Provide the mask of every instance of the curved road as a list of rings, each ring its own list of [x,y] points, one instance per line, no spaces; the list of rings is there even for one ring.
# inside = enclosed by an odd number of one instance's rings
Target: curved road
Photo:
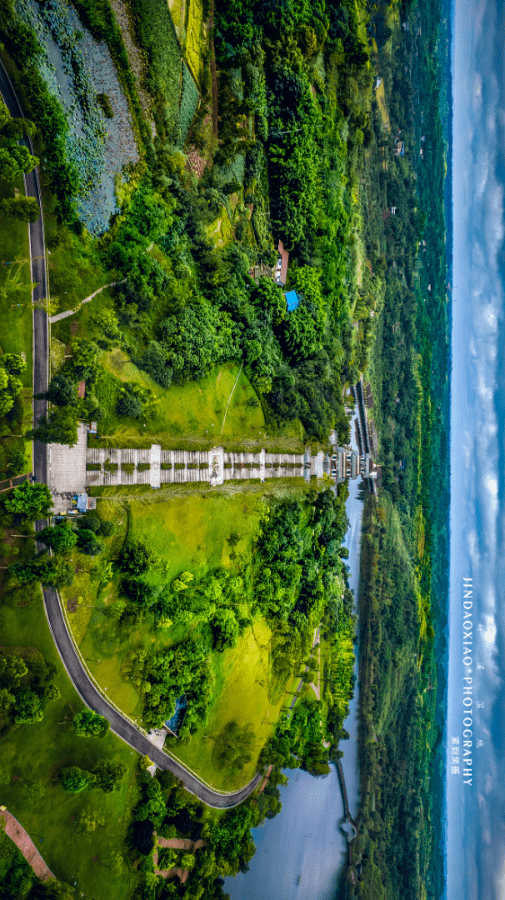
[[[59,597],[55,589],[44,590],[44,603],[49,627],[61,659],[74,686],[88,707],[108,719],[112,731],[141,755],[147,755],[160,769],[169,770],[182,781],[188,790],[209,806],[216,808],[230,808],[238,805],[248,797],[258,784],[262,777],[259,772],[248,784],[238,791],[226,794],[215,791],[202,782],[181,764],[158,748],[126,718],[117,711],[95,687],[80,659],[66,625]],[[47,284],[44,229],[38,173],[35,169],[25,177],[26,194],[37,199],[42,212],[37,221],[29,225],[32,282],[39,282],[33,293],[34,302],[47,296]],[[46,312],[40,309],[34,309],[33,320],[33,342],[34,364],[33,376],[34,394],[47,391],[49,354],[48,319]],[[18,118],[23,118],[22,110],[9,78],[0,59],[0,92],[12,116]],[[37,481],[47,483],[47,454],[45,445],[34,442],[34,474]],[[35,400],[34,405],[34,422],[38,421],[46,412],[47,402]],[[31,141],[23,140],[24,144],[33,152]],[[40,522],[37,523],[38,531],[46,523]]]

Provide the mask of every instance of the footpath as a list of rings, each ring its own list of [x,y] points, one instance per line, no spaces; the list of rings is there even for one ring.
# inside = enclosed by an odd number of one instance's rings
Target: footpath
[[[5,832],[10,839],[14,842],[36,874],[42,880],[46,880],[55,877],[46,864],[29,835],[16,819],[6,808],[2,807],[0,810],[0,818],[5,824]]]

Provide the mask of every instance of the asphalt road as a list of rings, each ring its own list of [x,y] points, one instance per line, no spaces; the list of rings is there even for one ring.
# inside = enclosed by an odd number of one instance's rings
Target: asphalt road
[[[87,706],[108,719],[113,732],[141,755],[147,755],[160,769],[169,770],[182,781],[188,790],[209,806],[216,808],[230,808],[239,804],[251,794],[263,776],[258,773],[245,787],[233,793],[222,794],[211,789],[179,763],[157,747],[127,719],[116,710],[95,687],[88,675],[79,657],[67,628],[58,594],[54,589],[44,590],[44,603],[49,627],[60,656],[72,683]],[[34,394],[47,391],[49,358],[48,317],[44,310],[34,309],[33,323],[34,327],[33,347],[34,355],[34,369],[33,374]],[[37,221],[29,225],[32,282],[39,282],[33,292],[33,301],[46,298],[47,284],[43,217],[42,212]],[[18,118],[24,117],[18,99],[0,59],[0,92],[12,116]],[[37,481],[47,483],[47,445],[34,442],[34,475]],[[36,198],[42,211],[40,187],[37,169],[25,176],[26,195]],[[46,413],[47,405],[45,401],[34,400],[34,422]],[[30,141],[24,140],[25,145],[33,152]],[[38,530],[47,523],[36,522]]]
[[[48,317],[43,309],[33,309],[33,384],[34,394],[45,392],[48,386],[49,346],[48,329]],[[36,222],[29,224],[29,233],[31,264],[31,282],[37,284],[33,292],[33,301],[38,302],[47,296],[47,284],[43,217],[42,212]],[[16,118],[24,118],[17,96],[0,60],[0,91],[11,115]],[[34,442],[34,464],[33,469],[36,480],[47,483],[47,447],[39,442]],[[26,195],[36,199],[42,211],[42,204],[38,172],[35,168],[31,173],[24,176]],[[34,400],[34,424],[47,412],[47,403],[43,400]],[[33,154],[33,148],[30,140],[25,138],[21,141]]]

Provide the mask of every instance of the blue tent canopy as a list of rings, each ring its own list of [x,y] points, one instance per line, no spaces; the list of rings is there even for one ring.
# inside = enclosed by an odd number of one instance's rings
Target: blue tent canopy
[[[184,695],[175,700],[175,709],[174,713],[170,719],[165,721],[165,724],[170,731],[177,736],[182,723],[187,706],[187,701]]]
[[[285,296],[288,310],[290,312],[294,310],[298,307],[299,303],[299,298],[295,290],[287,292]]]

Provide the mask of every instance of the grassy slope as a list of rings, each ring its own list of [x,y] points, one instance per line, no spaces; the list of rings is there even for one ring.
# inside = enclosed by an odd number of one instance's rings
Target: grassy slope
[[[236,562],[230,559],[231,548],[227,541],[234,531],[242,536],[235,549],[238,559],[248,556],[259,518],[260,497],[245,497],[239,494],[235,497],[193,495],[156,504],[133,502],[129,507],[132,537],[143,541],[159,555],[160,565],[150,573],[150,580],[159,585],[168,584],[182,571],[191,571],[200,579],[209,569],[222,565],[235,568]],[[97,582],[91,580],[85,570],[90,568],[91,563],[83,558],[80,563],[83,568],[71,588],[63,590],[65,600],[75,596],[82,606],[74,613],[69,613],[69,621],[90,670],[103,688],[107,687],[109,696],[129,715],[138,716],[142,711],[141,697],[132,682],[124,677],[124,662],[133,648],[146,647],[155,650],[172,644],[186,634],[178,628],[153,631],[151,616],[144,624],[127,629],[117,627],[99,610],[117,599],[118,579],[108,587],[98,602],[98,610],[88,608],[97,602]],[[116,548],[126,537],[126,517],[124,509],[120,511],[116,503],[100,504],[101,514],[115,521],[120,528],[114,540]]]
[[[253,628],[247,630],[240,640],[237,647],[218,655],[217,663],[215,696],[204,731],[195,734],[187,745],[172,743],[169,750],[195,771],[199,776],[218,789],[235,789],[246,783],[255,774],[259,754],[277,720],[285,698],[284,686],[272,683],[269,667],[269,658],[271,631],[264,621],[255,621]],[[232,773],[220,770],[213,764],[212,753],[215,741],[225,726],[233,720],[242,728],[251,723],[255,738],[250,750],[251,760],[240,772]]]
[[[240,367],[235,363],[229,363],[216,367],[201,379],[180,386],[174,385],[165,390],[129,361],[125,353],[118,349],[103,355],[101,361],[106,371],[113,377],[104,379],[97,389],[100,401],[110,413],[100,424],[101,434],[107,436],[109,442],[117,438],[120,446],[126,446],[147,440],[149,444],[155,439],[164,446],[174,445],[174,439],[185,441],[197,439],[209,444],[217,442],[222,434],[224,441],[260,440],[264,433],[264,417],[255,392],[242,371],[234,391]],[[116,414],[115,407],[119,394],[121,382],[134,382],[150,388],[158,402],[153,417],[136,421]],[[227,404],[233,391],[232,395],[222,432]],[[256,407],[249,406],[248,401],[258,403]]]
[[[235,789],[252,777],[260,750],[278,716],[284,697],[284,684],[273,683],[270,673],[270,629],[260,620],[241,637],[238,647],[213,656],[216,679],[213,703],[204,733],[197,733],[185,747],[175,741],[170,750],[211,784],[220,789]],[[128,506],[129,536],[144,542],[158,555],[160,561],[148,579],[158,585],[168,584],[183,571],[192,571],[199,580],[209,570],[221,566],[235,570],[249,558],[261,511],[261,496],[241,493],[231,497],[216,494],[192,495],[154,504],[135,501]],[[78,610],[67,615],[74,634],[91,672],[113,701],[134,719],[142,714],[142,697],[128,677],[128,658],[132,651],[143,647],[153,652],[182,639],[186,632],[181,626],[155,631],[150,616],[141,625],[118,628],[103,611],[118,596],[118,578],[97,598],[97,581],[89,578],[89,572],[96,564],[72,551],[80,569],[71,588],[63,590],[64,599],[75,598],[79,602]],[[212,762],[213,741],[228,721],[237,721],[241,728],[251,722],[255,736],[251,761],[240,773],[218,772]],[[127,511],[115,502],[101,501],[100,510],[102,515],[115,521],[119,529],[108,551],[113,554],[125,538],[127,531]],[[229,541],[232,533],[240,537],[233,548]]]
[[[118,872],[112,872],[109,867],[113,856],[124,853],[124,840],[134,789],[134,765],[138,756],[112,734],[103,740],[83,740],[75,737],[70,723],[73,715],[82,708],[82,703],[64,671],[48,628],[40,596],[35,603],[22,609],[4,602],[0,608],[0,640],[4,646],[35,647],[58,669],[57,684],[61,692],[60,700],[47,704],[44,720],[36,725],[19,726],[3,737],[0,746],[0,772],[11,781],[1,786],[2,802],[20,821],[35,840],[48,864],[57,877],[72,884],[76,881],[78,890],[99,900],[108,898],[115,892],[127,895],[131,877],[124,862]],[[120,792],[107,795],[90,789],[74,796],[65,793],[56,781],[61,766],[78,765],[85,768],[104,758],[122,761],[129,769]],[[98,827],[91,835],[82,834],[79,818],[83,811],[96,814],[105,819],[107,827]],[[29,800],[26,787],[35,783],[43,786],[39,800]]]

